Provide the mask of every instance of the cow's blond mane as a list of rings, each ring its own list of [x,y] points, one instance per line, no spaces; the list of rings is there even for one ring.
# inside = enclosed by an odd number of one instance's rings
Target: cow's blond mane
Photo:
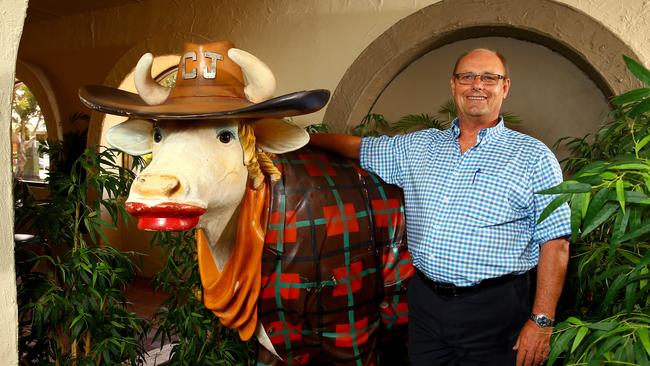
[[[271,181],[275,181],[281,179],[281,173],[273,163],[271,159],[271,154],[258,149],[256,145],[256,140],[252,126],[249,124],[243,122],[239,124],[238,133],[244,152],[244,163],[246,166],[250,177],[253,181],[253,185],[254,189],[258,189],[264,181],[264,176],[268,175]]]

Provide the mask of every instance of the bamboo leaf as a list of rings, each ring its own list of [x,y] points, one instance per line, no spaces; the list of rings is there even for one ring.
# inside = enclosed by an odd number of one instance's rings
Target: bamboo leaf
[[[646,349],[642,342],[635,342],[634,345],[634,353],[635,361],[640,365],[645,365],[650,364],[650,360],[648,358],[649,354],[650,356],[650,351]]]
[[[600,212],[603,207],[608,201],[609,197],[610,190],[608,188],[604,188],[596,192],[587,210],[583,223],[583,232],[586,228],[585,226],[592,222],[598,212]]]
[[[574,181],[565,181],[556,186],[536,193],[539,194],[552,194],[575,193],[581,193],[590,192],[592,188],[591,184],[582,183]]]
[[[646,145],[650,142],[650,135],[647,135],[642,139],[635,145],[635,149],[637,153]]]
[[[638,162],[634,162],[636,163],[627,163],[617,164],[609,166],[609,169],[620,170],[649,170],[650,166],[644,163]]]
[[[629,191],[624,191],[625,201],[629,203],[646,204],[650,204],[650,197],[643,192]],[[618,192],[610,192],[607,199],[617,201],[619,200]]]
[[[559,355],[568,350],[569,346],[569,342],[574,338],[577,332],[577,328],[571,327],[559,333],[557,337],[551,344],[551,348],[548,359],[548,364],[553,364]]]
[[[571,194],[566,193],[568,194],[563,194],[559,195],[552,201],[549,204],[542,212],[538,220],[537,221],[538,225],[540,223],[544,220],[553,212],[559,207],[566,202],[571,198]]]
[[[573,353],[578,347],[584,338],[588,333],[589,332],[589,328],[585,327],[580,327],[577,333],[570,351],[570,353]]]
[[[647,354],[650,356],[650,338],[648,332],[648,328],[646,327],[641,327],[637,328],[636,333]]]
[[[645,291],[645,290],[648,285],[648,280],[640,280],[639,283],[639,287],[641,291]],[[650,269],[646,267],[641,269],[640,272],[643,275],[647,275],[650,273]]]
[[[574,317],[570,317],[568,318],[567,318],[566,322],[570,324],[576,325],[580,325],[580,326],[584,324],[584,322],[578,318]]]
[[[583,238],[600,225],[610,218],[618,209],[618,205],[609,201],[600,211],[596,213],[592,221],[588,223],[585,219],[585,227],[582,232],[581,237]]]
[[[625,199],[624,180],[620,179],[616,181],[616,193],[617,199],[620,205],[623,212],[624,214],[625,212]]]
[[[615,248],[619,242],[619,239],[624,235],[627,228],[628,223],[630,215],[630,209],[625,213],[617,213],[612,232],[610,247],[610,260],[613,256],[613,248]]]
[[[571,237],[575,239],[579,237],[579,231],[581,223],[583,202],[585,198],[586,193],[579,193],[571,195],[573,196],[570,207],[571,211],[570,216],[572,235]]]
[[[641,216],[642,216],[640,208],[632,206],[630,209],[630,217],[628,225],[630,231],[636,230],[640,225],[641,227]]]
[[[627,67],[634,76],[642,82],[646,84],[646,85],[650,85],[650,71],[633,59],[626,56],[622,56]]]
[[[611,99],[611,102],[616,105],[620,106],[631,102],[635,102],[641,100],[646,97],[650,95],[650,88],[637,88],[639,89],[634,89],[617,96]]]
[[[645,99],[645,100],[641,102],[634,107],[628,112],[628,116],[632,117],[630,118],[635,118],[649,111],[650,111],[650,99]]]
[[[582,201],[581,214],[581,218],[584,219],[588,210],[591,199],[591,192],[586,192],[588,193],[584,193],[584,197]]]
[[[621,243],[637,238],[650,232],[650,222],[645,222],[645,223],[641,225],[636,229],[632,231],[620,238]]]

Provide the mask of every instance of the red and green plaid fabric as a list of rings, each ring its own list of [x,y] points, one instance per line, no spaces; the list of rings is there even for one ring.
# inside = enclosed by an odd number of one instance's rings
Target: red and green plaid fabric
[[[338,364],[365,365],[375,364],[380,337],[390,336],[391,332],[407,321],[406,280],[414,273],[406,247],[402,191],[396,187],[386,184],[374,175],[360,169],[357,162],[317,150],[302,149],[296,152],[278,156],[274,162],[282,172],[282,180],[272,185],[271,209],[262,264],[262,288],[258,310],[260,319],[278,354],[290,365],[298,365],[333,362]],[[258,358],[258,365],[280,364],[262,350]]]

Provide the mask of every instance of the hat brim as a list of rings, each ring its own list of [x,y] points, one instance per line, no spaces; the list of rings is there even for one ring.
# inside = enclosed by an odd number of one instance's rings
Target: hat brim
[[[79,88],[79,96],[82,102],[89,108],[108,114],[149,119],[175,119],[180,120],[226,118],[260,118],[271,117],[280,118],[301,115],[316,112],[328,103],[330,94],[328,90],[321,89],[291,93],[254,104],[244,99],[223,97],[195,97],[173,98],[160,105],[148,105],[136,94],[122,90],[98,85],[90,85]]]

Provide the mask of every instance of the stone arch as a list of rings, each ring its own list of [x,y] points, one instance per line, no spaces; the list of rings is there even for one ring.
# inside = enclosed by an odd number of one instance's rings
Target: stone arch
[[[34,95],[40,106],[48,133],[48,137],[57,140],[62,140],[62,133],[61,118],[56,97],[53,91],[49,80],[41,69],[33,65],[18,59],[16,63],[16,78],[25,83]]]
[[[493,0],[488,4],[471,0],[444,0],[420,10],[398,22],[382,34],[362,52],[348,69],[336,88],[324,117],[334,131],[342,132],[355,125],[370,111],[378,97],[392,80],[411,63],[430,51],[450,43],[471,38],[494,36],[515,38],[543,45],[567,58],[592,79],[605,96],[609,97],[638,86],[638,81],[628,73],[621,56],[624,54],[638,59],[638,55],[617,36],[603,25],[588,15],[566,5],[550,0]]]

